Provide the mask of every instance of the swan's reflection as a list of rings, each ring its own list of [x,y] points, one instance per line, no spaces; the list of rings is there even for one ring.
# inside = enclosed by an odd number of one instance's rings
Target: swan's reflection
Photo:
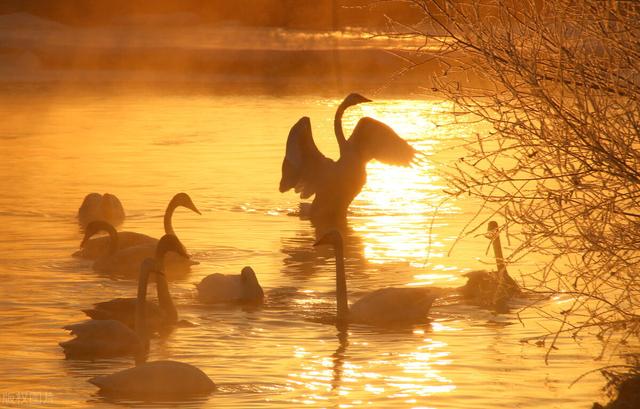
[[[328,259],[333,257],[331,249],[326,247],[314,247],[313,244],[333,227],[322,226],[314,229],[302,229],[296,232],[295,236],[281,239],[281,252],[286,255],[282,271],[284,275],[305,281],[314,276],[320,271],[326,269]],[[357,275],[363,273],[368,265],[364,250],[365,246],[361,236],[347,225],[340,228],[334,228],[340,232],[344,238],[345,246],[344,251],[350,273]]]
[[[333,360],[333,376],[331,385],[333,390],[338,389],[341,385],[346,350],[349,344],[348,339],[348,323],[338,323],[336,327],[338,331],[337,336],[339,343],[338,347],[332,356]]]

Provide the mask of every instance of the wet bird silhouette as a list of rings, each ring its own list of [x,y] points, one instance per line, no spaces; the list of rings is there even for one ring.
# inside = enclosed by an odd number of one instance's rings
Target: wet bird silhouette
[[[205,303],[226,303],[230,304],[234,303],[245,304],[258,304],[263,303],[264,293],[258,281],[254,270],[250,267],[244,267],[239,275],[225,275],[217,273],[207,276],[197,285],[198,295],[200,300]]]
[[[91,378],[89,382],[99,387],[101,393],[111,396],[138,398],[142,398],[146,400],[163,400],[167,398],[173,399],[198,395],[205,395],[212,392],[216,389],[214,382],[200,369],[192,365],[182,362],[167,360],[150,362],[146,362],[146,352],[136,355],[136,366],[108,375]],[[139,291],[135,322],[135,331],[138,337],[148,346],[148,339],[146,319],[146,309],[144,305],[144,295],[141,296]],[[143,269],[149,268],[144,266],[157,264],[154,260],[148,259],[143,262]],[[146,285],[143,292],[146,293]]]
[[[115,226],[122,224],[125,218],[124,210],[120,201],[115,195],[107,193],[102,195],[98,193],[89,193],[84,199],[78,211],[78,222],[83,228],[93,221],[105,221]]]
[[[172,326],[178,323],[178,313],[169,290],[167,279],[162,269],[161,263],[156,260],[158,267],[156,270],[156,284],[158,304],[148,300],[144,302],[146,309],[145,313],[148,333],[158,332],[164,329]],[[94,320],[115,320],[121,322],[134,330],[136,309],[139,302],[138,298],[117,298],[112,300],[94,304],[94,308],[90,309],[84,310],[85,314]],[[174,236],[166,234],[162,237],[158,244],[158,248],[165,249],[172,249],[176,251],[180,250],[178,243]]]
[[[171,234],[176,235],[173,227],[172,220],[173,214],[177,207],[181,206],[191,210],[197,214],[201,214],[188,194],[184,193],[178,193],[172,198],[167,207],[164,214],[164,226],[165,234]],[[81,249],[75,252],[72,256],[95,260],[106,252],[109,247],[109,237],[92,238],[86,241]],[[126,231],[119,231],[117,234],[117,250],[140,245],[157,245],[159,239],[141,233]]]
[[[415,323],[422,323],[427,321],[427,315],[436,296],[429,288],[407,287],[390,287],[376,290],[359,299],[349,307],[348,302],[345,267],[344,269],[343,241],[341,234],[334,230],[326,234],[316,242],[313,246],[326,245],[332,245],[335,251],[336,265],[336,291],[337,311],[336,320],[338,324],[348,323],[361,323],[379,326],[403,325]]]
[[[375,159],[387,164],[408,166],[415,157],[416,151],[387,125],[374,119],[366,117],[360,119],[347,141],[342,130],[342,115],[347,108],[371,100],[353,92],[340,104],[335,115],[334,128],[340,151],[340,158],[336,161],[327,158],[319,151],[314,142],[309,117],[303,117],[291,128],[286,145],[286,154],[282,164],[282,175],[279,187],[280,192],[285,192],[293,188],[303,198],[314,196],[309,215],[312,221],[331,221],[345,219],[350,202],[359,194],[366,181],[366,165],[370,160]]]
[[[120,321],[111,319],[91,320],[62,327],[72,334],[76,336],[71,340],[59,343],[67,358],[104,358],[128,355],[138,355],[145,354],[148,347],[147,334],[141,335]],[[139,276],[137,298],[134,299],[134,307],[147,305],[146,296],[148,280],[151,273],[159,271],[158,264],[154,259],[148,259],[141,264]]]

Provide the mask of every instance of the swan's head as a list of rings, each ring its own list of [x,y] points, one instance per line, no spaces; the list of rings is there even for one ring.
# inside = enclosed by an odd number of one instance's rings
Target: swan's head
[[[249,302],[262,302],[264,295],[262,288],[259,283],[256,275],[254,270],[251,267],[247,266],[241,270],[240,278],[243,285],[243,297],[244,301]]]
[[[357,93],[350,93],[344,100],[340,105],[344,110],[348,107],[363,103],[372,102],[371,100]]]
[[[183,257],[189,258],[184,247],[177,237],[172,234],[165,234],[160,240],[157,245],[156,250],[156,259],[161,259],[167,252],[172,251],[177,253]]]
[[[332,245],[336,247],[342,246],[343,241],[342,236],[338,230],[332,230],[325,234],[319,239],[314,243],[314,247],[322,245]]]
[[[178,206],[182,206],[187,208],[198,214],[202,214],[201,213],[197,208],[188,194],[182,192],[175,195],[172,200],[176,207]]]
[[[240,273],[241,279],[242,281],[248,283],[257,283],[257,277],[255,272],[251,267],[247,266],[241,270],[241,275]]]
[[[102,231],[106,232],[110,234],[117,234],[115,229],[112,225],[107,222],[103,221],[92,221],[87,225],[85,229],[85,233],[83,239],[80,244],[80,247],[83,248],[88,240],[94,235]]]

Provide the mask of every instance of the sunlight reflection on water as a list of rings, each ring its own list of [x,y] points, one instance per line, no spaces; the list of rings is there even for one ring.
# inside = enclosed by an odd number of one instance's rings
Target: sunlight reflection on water
[[[513,313],[499,317],[473,307],[446,304],[432,308],[433,322],[408,328],[379,329],[353,325],[345,334],[326,324],[334,312],[334,270],[331,250],[311,247],[316,237],[310,223],[286,215],[300,203],[293,193],[279,194],[277,186],[286,136],[291,125],[302,115],[310,115],[316,142],[321,150],[335,159],[338,150],[331,128],[336,99],[134,94],[94,95],[35,95],[26,93],[13,96],[12,103],[0,105],[5,122],[0,124],[0,174],[6,183],[0,201],[0,271],[7,289],[0,314],[0,346],[6,355],[0,367],[2,390],[52,392],[51,407],[92,407],[98,404],[149,406],[144,402],[113,402],[95,395],[95,388],[85,381],[91,376],[110,373],[132,365],[128,358],[91,362],[64,361],[58,342],[68,338],[61,326],[84,318],[80,310],[95,302],[135,293],[134,283],[93,274],[89,263],[70,258],[81,238],[73,217],[83,196],[90,191],[117,193],[129,214],[123,229],[161,235],[163,209],[174,192],[188,191],[203,215],[177,210],[173,224],[184,243],[201,264],[193,267],[189,276],[170,285],[182,318],[196,324],[151,341],[152,359],[174,359],[196,364],[213,378],[221,389],[210,398],[186,403],[191,407],[425,407],[440,408],[533,407],[562,408],[584,407],[597,398],[600,379],[592,376],[568,390],[569,381],[600,364],[590,360],[599,345],[560,340],[560,349],[548,367],[542,361],[545,350],[518,341],[541,331],[528,314],[522,317],[524,328]],[[392,168],[372,161],[368,167],[368,184],[352,205],[346,251],[350,298],[355,299],[371,289],[394,285],[431,285],[450,287],[463,284],[462,272],[492,266],[484,237],[463,239],[448,257],[451,246],[476,205],[469,199],[454,200],[444,195],[441,169],[459,156],[456,146],[482,127],[438,126],[450,122],[447,103],[425,100],[386,100],[349,109],[345,118],[347,134],[363,114],[385,121],[426,155],[424,164],[410,168]],[[252,265],[268,295],[266,306],[258,309],[212,308],[197,303],[193,284],[212,272],[237,273],[245,265]],[[37,120],[32,118],[36,108],[41,112]]]

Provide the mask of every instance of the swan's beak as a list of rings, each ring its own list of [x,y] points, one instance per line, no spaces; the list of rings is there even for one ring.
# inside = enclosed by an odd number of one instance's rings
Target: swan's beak
[[[195,205],[191,205],[193,206],[188,208],[193,211],[199,215],[201,215],[201,213],[197,208]]]

